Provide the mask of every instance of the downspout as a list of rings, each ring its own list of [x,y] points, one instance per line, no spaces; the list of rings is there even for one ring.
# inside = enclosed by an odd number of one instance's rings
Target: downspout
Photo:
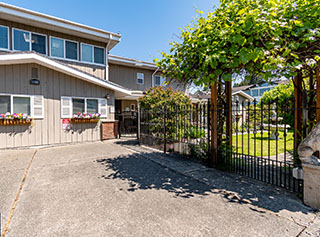
[[[110,33],[108,44],[107,42],[106,51],[106,59],[105,74],[105,80],[108,81],[109,81],[109,69],[108,56],[108,52],[109,54],[108,50],[112,37],[112,36]]]
[[[158,72],[159,68],[158,67],[152,75],[152,86],[153,88],[155,83],[154,82],[154,77],[157,72]]]

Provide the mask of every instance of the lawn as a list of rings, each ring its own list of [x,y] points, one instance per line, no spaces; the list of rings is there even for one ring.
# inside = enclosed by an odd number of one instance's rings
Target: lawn
[[[268,157],[268,155],[272,156],[278,154],[284,153],[285,149],[292,152],[294,144],[293,132],[287,132],[286,143],[286,149],[285,146],[284,132],[279,132],[280,140],[276,141],[277,140],[269,140],[268,136],[268,132],[263,132],[263,136],[260,132],[255,135],[253,134],[238,134],[238,136],[234,135],[232,139],[233,146],[233,150],[239,153],[247,154],[252,155],[261,156],[261,149],[264,157]]]

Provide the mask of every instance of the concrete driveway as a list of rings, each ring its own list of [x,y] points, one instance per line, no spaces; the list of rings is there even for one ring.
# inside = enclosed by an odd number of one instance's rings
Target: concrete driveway
[[[320,225],[319,216],[300,202],[294,195],[281,191],[273,191],[274,187],[268,187],[259,193],[261,183],[240,183],[235,187],[239,191],[228,192],[237,179],[214,170],[209,170],[198,164],[164,156],[154,151],[133,146],[129,142],[109,141],[40,149],[10,150],[0,151],[0,206],[2,230],[6,229],[6,236],[299,236],[320,235]],[[242,193],[246,193],[249,198],[244,198]]]

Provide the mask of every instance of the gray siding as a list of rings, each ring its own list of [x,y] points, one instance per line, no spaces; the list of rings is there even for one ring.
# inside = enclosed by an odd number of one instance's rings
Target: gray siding
[[[0,148],[6,148],[28,146],[78,142],[93,141],[100,140],[101,137],[99,124],[75,124],[70,131],[66,131],[62,130],[62,124],[60,104],[61,96],[95,97],[103,98],[108,94],[112,96],[108,103],[108,120],[114,120],[114,114],[109,113],[109,108],[114,105],[114,96],[112,91],[95,85],[35,64],[22,64],[20,65],[0,66],[0,93],[31,95],[44,95],[44,119],[35,119],[31,127],[18,125],[8,126],[0,126]],[[37,67],[39,71],[40,86],[30,85],[29,83],[32,67]]]
[[[152,85],[152,75],[154,71],[145,69],[140,69],[138,68],[119,65],[117,65],[109,63],[109,80],[132,90],[140,90],[142,91],[148,89],[153,86]],[[144,83],[143,85],[137,84],[137,73],[144,73]]]

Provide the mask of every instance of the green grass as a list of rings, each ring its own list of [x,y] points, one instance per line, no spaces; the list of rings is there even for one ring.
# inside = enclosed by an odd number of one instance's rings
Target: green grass
[[[263,132],[263,136],[260,132],[255,135],[253,134],[243,134],[243,139],[240,132],[237,137],[235,134],[232,139],[233,147],[233,151],[235,152],[252,155],[261,156],[261,145],[262,147],[262,156],[267,157],[268,155],[272,156],[278,154],[284,153],[285,149],[284,145],[284,141],[285,141],[283,132],[279,132],[280,140],[276,141],[277,140],[273,140],[267,141],[269,140],[267,132]],[[293,132],[287,132],[286,143],[286,151],[292,151],[294,144]],[[247,144],[249,139],[249,145]],[[256,154],[255,151],[255,146],[256,148]],[[237,145],[238,142],[238,147]]]

